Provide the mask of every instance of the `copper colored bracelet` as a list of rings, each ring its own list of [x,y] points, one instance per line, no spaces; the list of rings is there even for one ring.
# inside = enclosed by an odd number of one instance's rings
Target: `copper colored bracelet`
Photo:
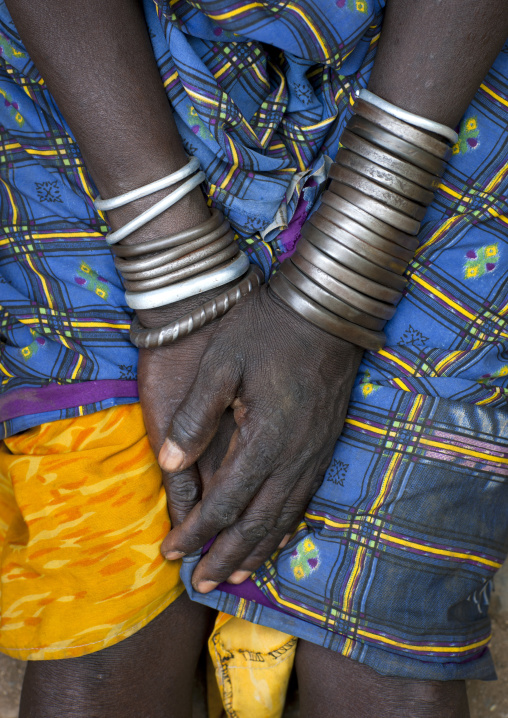
[[[394,155],[390,152],[369,142],[365,139],[353,133],[346,128],[341,136],[341,145],[373,163],[402,177],[430,191],[436,190],[440,183],[440,176],[434,174],[426,171]]]
[[[433,193],[413,182],[400,176],[394,172],[379,166],[348,149],[342,148],[338,153],[335,162],[367,178],[388,189],[425,206],[431,203],[433,199]]]
[[[139,244],[128,245],[116,244],[109,247],[112,253],[119,257],[137,257],[170,248],[179,246],[196,239],[218,228],[224,220],[222,213],[218,209],[213,209],[210,217],[199,225],[190,229],[179,232],[165,238],[160,238]]]
[[[172,343],[178,339],[186,336],[208,324],[227,313],[243,297],[262,284],[264,280],[262,271],[256,266],[251,264],[251,268],[245,277],[238,282],[235,286],[203,304],[194,311],[161,328],[150,329],[142,327],[136,315],[133,320],[130,331],[131,342],[137,347],[147,349],[158,348]]]
[[[397,137],[361,117],[353,116],[348,124],[348,129],[372,143],[384,149],[432,174],[440,176],[443,173],[446,163],[425,150]]]
[[[340,296],[348,303],[352,306],[358,308],[366,313],[385,321],[392,318],[396,309],[395,305],[386,303],[372,298],[341,282],[307,260],[297,251],[291,256],[291,262],[300,269],[303,273],[317,284],[336,296]]]
[[[354,188],[392,208],[420,222],[426,214],[426,207],[384,187],[351,169],[334,163],[331,167],[329,175],[333,180],[347,185]],[[330,186],[331,191],[334,192],[334,182]]]
[[[413,252],[418,246],[418,240],[413,236],[401,231],[378,218],[361,207],[356,205],[344,197],[335,194],[328,189],[322,196],[322,202],[333,209],[343,213],[353,220],[380,236],[397,244]]]
[[[385,336],[383,332],[376,332],[366,329],[346,320],[342,319],[315,302],[298,289],[279,271],[272,279],[270,283],[271,290],[285,303],[293,309],[306,320],[333,335],[367,349],[376,351],[384,346]]]
[[[163,276],[135,282],[124,279],[124,286],[127,291],[132,292],[137,292],[148,291],[165,287],[214,269],[218,269],[223,265],[229,264],[229,260],[240,255],[238,246],[234,241],[224,249],[211,256],[194,263],[191,265],[166,274]]]
[[[318,213],[314,213],[309,220],[310,224],[334,240],[345,246],[366,259],[391,272],[401,275],[404,273],[408,265],[407,261],[400,260],[389,254],[374,247],[360,238],[356,235],[332,223]]]
[[[313,220],[317,216],[321,217],[354,235],[368,244],[407,263],[413,260],[414,250],[418,246],[415,240],[413,251],[406,249],[395,243],[380,236],[338,211],[322,203],[316,212],[314,212],[309,221]]]
[[[445,142],[436,138],[429,134],[391,115],[379,108],[360,98],[355,101],[354,109],[355,113],[360,116],[396,136],[426,150],[441,160],[448,160],[451,153],[450,146]]]

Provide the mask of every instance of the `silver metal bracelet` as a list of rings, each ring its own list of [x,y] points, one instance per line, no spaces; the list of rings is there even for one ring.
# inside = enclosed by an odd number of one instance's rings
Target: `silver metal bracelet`
[[[205,178],[205,173],[200,171],[177,189],[134,219],[129,222],[116,231],[106,235],[106,240],[110,246],[117,243],[156,217],[175,204],[187,194],[200,184]]]
[[[136,189],[115,197],[107,199],[102,199],[99,195],[94,201],[95,208],[101,211],[108,211],[117,208],[171,186],[177,183],[191,175],[199,169],[200,163],[198,157],[192,156],[184,167],[165,177]]]
[[[208,290],[220,287],[238,278],[246,272],[249,267],[249,259],[242,251],[238,257],[225,266],[204,273],[178,283],[159,288],[155,290],[143,292],[126,292],[125,297],[127,305],[133,309],[150,309],[177,302],[199,294]]]
[[[366,89],[362,88],[356,93],[358,97],[375,106],[389,114],[409,124],[440,135],[454,144],[458,141],[458,134],[451,128],[443,124],[428,119],[405,110],[379,97]]]

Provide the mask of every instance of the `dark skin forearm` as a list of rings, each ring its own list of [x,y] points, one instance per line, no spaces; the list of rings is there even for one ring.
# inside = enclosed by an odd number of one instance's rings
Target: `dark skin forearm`
[[[505,0],[388,0],[380,41],[368,87],[373,92],[396,105],[412,112],[453,127],[458,123],[508,36],[508,6]]]
[[[23,41],[77,140],[86,165],[102,197],[111,197],[158,179],[182,167],[187,161],[153,54],[139,0],[75,0],[70,4],[64,0],[8,0],[7,5]],[[199,188],[127,241],[142,241],[197,224],[208,216],[205,200]],[[169,192],[165,190],[109,213],[107,217],[115,230]]]

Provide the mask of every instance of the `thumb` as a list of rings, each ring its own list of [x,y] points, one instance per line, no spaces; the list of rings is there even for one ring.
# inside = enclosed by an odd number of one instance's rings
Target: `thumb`
[[[171,473],[187,469],[198,460],[210,443],[217,431],[222,415],[235,398],[239,382],[239,369],[225,359],[224,353],[212,346],[206,353],[202,360],[195,380],[184,399],[175,412],[168,434],[159,453],[158,462],[163,470]]]

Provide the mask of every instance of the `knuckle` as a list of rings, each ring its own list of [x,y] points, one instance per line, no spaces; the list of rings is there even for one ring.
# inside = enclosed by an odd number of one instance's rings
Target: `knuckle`
[[[174,483],[170,485],[169,496],[171,503],[175,505],[182,504],[189,504],[197,502],[199,500],[201,493],[200,487],[196,483],[189,481]]]
[[[270,526],[265,523],[257,521],[250,521],[248,522],[240,522],[235,528],[242,541],[249,544],[256,544],[263,540],[270,532]]]
[[[182,407],[175,416],[172,423],[172,433],[179,445],[187,445],[196,443],[201,439],[203,428],[197,413],[193,411],[191,407]]]
[[[202,518],[206,525],[213,527],[216,529],[221,529],[230,526],[237,518],[241,510],[240,508],[231,504],[220,504],[214,503],[210,505],[203,505],[201,511]]]

